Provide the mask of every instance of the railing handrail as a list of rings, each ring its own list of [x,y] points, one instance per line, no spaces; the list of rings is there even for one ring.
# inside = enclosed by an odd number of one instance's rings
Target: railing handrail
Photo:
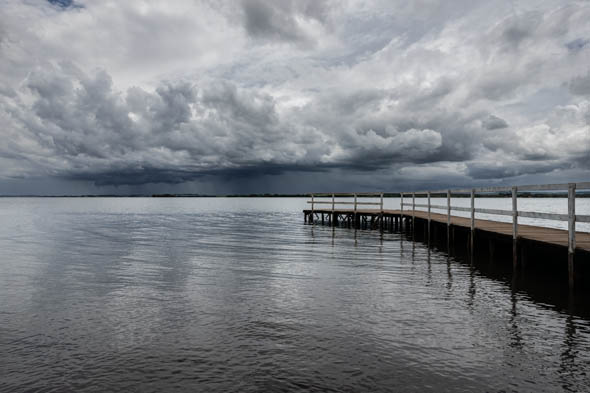
[[[383,192],[360,192],[356,193],[312,193],[307,195],[312,195],[315,197],[333,197],[331,196],[340,197],[354,197],[355,195],[365,197],[378,197],[382,194],[386,194]]]
[[[575,204],[576,190],[590,190],[590,182],[573,182],[571,183],[526,185],[514,186],[481,187],[466,189],[456,189],[404,192],[400,192],[400,216],[404,217],[404,206],[411,206],[411,213],[405,213],[412,216],[414,221],[416,208],[427,208],[429,224],[431,215],[431,209],[447,211],[447,233],[451,224],[451,214],[452,210],[470,212],[470,228],[472,233],[471,242],[475,228],[475,213],[497,215],[512,216],[512,234],[515,245],[518,238],[518,217],[563,221],[568,221],[568,253],[572,255],[575,251],[575,227],[576,222],[590,223],[590,215],[576,215],[575,210]],[[518,193],[526,191],[567,191],[568,203],[568,214],[563,214],[536,212],[517,210]],[[331,211],[335,212],[335,205],[354,205],[354,210],[356,214],[359,205],[378,205],[382,215],[384,211],[383,206],[384,192],[359,192],[357,193],[312,193],[310,202],[313,215],[315,204],[331,204]],[[475,195],[483,193],[507,193],[512,199],[512,210],[475,208]],[[470,207],[451,206],[451,197],[458,194],[470,195]],[[446,196],[447,202],[446,206],[431,204],[431,197],[437,195]],[[358,197],[365,198],[380,198],[380,202],[359,202]],[[427,197],[428,204],[416,204],[416,196]],[[354,198],[354,202],[341,201],[335,198]],[[331,198],[331,201],[316,201],[315,198]],[[404,198],[412,197],[412,203],[404,203]],[[516,253],[516,246],[513,246],[513,253]]]
[[[576,246],[576,222],[590,222],[590,215],[576,215],[575,210],[576,189],[590,189],[590,182],[517,186],[505,187],[484,187],[468,189],[411,192],[412,200],[411,204],[404,203],[404,193],[400,193],[400,213],[403,218],[403,207],[412,205],[412,217],[414,221],[416,207],[426,207],[428,211],[428,220],[430,225],[430,212],[433,207],[430,202],[432,194],[446,194],[447,200],[447,240],[451,223],[451,211],[456,210],[470,212],[470,250],[473,250],[473,246],[475,226],[475,213],[494,214],[512,216],[513,260],[515,264],[517,260],[518,222],[518,217],[537,218],[551,220],[568,221],[568,263],[569,285],[572,289],[574,284],[573,262]],[[567,214],[562,214],[519,211],[517,207],[518,191],[556,191],[567,190],[568,208]],[[487,209],[475,208],[475,197],[477,193],[499,193],[502,192],[510,193],[512,204],[512,210]],[[469,208],[451,205],[451,194],[465,194],[469,193],[471,203]],[[415,201],[416,195],[427,196],[428,200],[428,205],[416,205]],[[444,206],[436,206],[435,209],[444,209]]]
[[[335,211],[335,205],[354,205],[354,210],[356,213],[358,205],[372,205],[379,206],[379,211],[383,214],[383,203],[384,193],[382,192],[371,193],[367,192],[360,193],[314,193],[308,194],[311,196],[311,200],[306,202],[311,205],[311,210],[313,215],[315,204],[331,204],[331,212]],[[367,198],[380,198],[380,202],[365,202],[357,201],[358,197]],[[353,202],[344,201],[335,199],[338,198],[354,198]],[[331,198],[331,201],[318,201],[314,198]]]
[[[571,184],[575,184],[577,190],[583,189],[586,190],[590,190],[590,182],[573,182],[571,183],[549,184],[531,185],[509,186],[487,187],[480,187],[464,189],[437,190],[404,192],[404,194],[427,195],[430,191],[430,194],[446,194],[448,190],[453,194],[470,194],[472,190],[476,193],[488,193],[511,192],[515,186],[518,192],[525,191],[567,191]]]
[[[520,217],[544,219],[560,221],[568,221],[568,214],[550,213],[517,210],[517,215]],[[483,208],[474,208],[475,213],[479,213],[493,215],[497,215],[512,216],[512,210],[493,209]],[[451,210],[469,212],[471,212],[471,208],[462,206],[454,206],[450,205]],[[590,215],[576,215],[577,221],[582,222],[590,222]],[[448,206],[440,205],[430,205],[430,208],[434,210],[446,210]],[[428,204],[415,204],[415,207],[428,208]],[[404,206],[413,206],[412,203],[403,203]]]

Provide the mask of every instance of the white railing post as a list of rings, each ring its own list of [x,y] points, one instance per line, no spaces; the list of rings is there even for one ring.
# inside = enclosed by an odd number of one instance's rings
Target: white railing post
[[[576,244],[576,227],[575,204],[576,187],[576,183],[570,183],[568,186],[568,278],[570,290],[573,290],[574,286],[574,260]]]
[[[383,231],[384,229],[384,223],[383,218],[384,220],[383,211],[383,193],[380,193],[380,230]]]
[[[473,255],[474,247],[474,241],[475,219],[475,189],[471,189],[471,210],[470,231],[470,254]]]
[[[428,192],[427,193],[427,197],[428,203],[427,201],[428,209],[428,226],[427,230],[428,242],[430,242],[430,238],[431,220],[431,195],[430,191]]]
[[[355,192],[354,197],[354,227],[356,228],[360,228],[360,218],[357,214],[357,195]]]
[[[335,212],[335,196],[333,192],[332,195],[332,208],[330,218],[330,222],[331,226],[336,226],[337,224],[337,218]]]
[[[472,232],[474,231],[475,227],[475,189],[472,189],[471,192],[470,196],[471,200],[471,204],[470,205],[471,209],[470,214],[471,212],[470,228]]]
[[[403,226],[404,208],[404,193],[400,193],[400,225],[399,227],[401,232],[402,225]]]
[[[473,260],[473,247],[475,231],[475,188],[471,188],[471,223],[470,227],[471,231],[471,236],[469,236],[469,252]]]
[[[513,224],[512,228],[513,242],[513,267],[516,268],[518,260],[517,259],[517,251],[518,229],[518,221],[517,198],[517,187],[513,186],[511,191],[512,195],[512,212]]]
[[[415,193],[412,193],[412,233],[414,233],[415,223]]]
[[[447,250],[449,253],[450,249],[450,235],[451,215],[451,189],[447,190]]]
[[[311,211],[310,218],[309,222],[312,223],[314,222],[314,193],[310,194],[311,198]]]

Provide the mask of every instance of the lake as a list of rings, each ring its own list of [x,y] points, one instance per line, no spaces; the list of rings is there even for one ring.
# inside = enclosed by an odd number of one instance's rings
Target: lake
[[[307,206],[303,198],[0,198],[0,392],[44,391],[96,392],[100,391],[335,392],[427,392],[514,391],[537,392],[587,391],[590,384],[590,320],[587,299],[576,299],[576,308],[560,295],[540,297],[527,288],[512,285],[509,276],[484,269],[400,234],[303,224],[302,210]],[[567,201],[561,199],[519,199],[519,209],[566,213]],[[478,198],[476,207],[510,209],[510,199]],[[579,199],[577,214],[590,214],[590,199]],[[385,208],[398,208],[399,199],[386,200]],[[457,206],[469,206],[469,199],[455,198]],[[564,223],[542,222],[557,227]]]

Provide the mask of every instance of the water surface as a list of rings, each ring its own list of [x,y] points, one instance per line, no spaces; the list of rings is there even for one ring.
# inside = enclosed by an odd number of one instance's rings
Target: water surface
[[[244,392],[267,391],[409,391],[529,391],[539,392],[586,391],[590,383],[590,323],[585,315],[539,300],[500,277],[493,277],[468,264],[398,234],[304,225],[301,212],[305,199],[261,199],[57,198],[53,199],[5,198],[0,200],[0,391],[154,391],[215,391]]]

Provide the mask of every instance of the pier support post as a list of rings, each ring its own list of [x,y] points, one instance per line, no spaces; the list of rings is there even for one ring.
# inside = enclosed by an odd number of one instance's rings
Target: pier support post
[[[456,240],[455,233],[455,226],[452,226],[451,231],[451,240],[450,245],[451,243],[451,248],[450,252],[451,254],[455,252],[455,238]]]
[[[428,225],[427,232],[427,243],[430,244],[431,232],[431,193],[429,192],[427,193],[427,197],[428,203],[427,201],[428,209],[428,220],[427,227]]]
[[[336,195],[332,194],[331,214],[331,224],[332,226],[336,226],[337,224],[337,215],[334,213],[335,209],[335,196]]]
[[[527,243],[522,241],[520,243],[520,262],[521,272],[524,273],[526,268],[527,258]]]
[[[357,194],[354,194],[354,212],[355,228],[360,228],[360,219],[357,212]]]
[[[380,214],[379,219],[380,231],[383,232],[384,228],[384,224],[383,217],[384,219],[383,210],[383,193],[381,193],[380,196]]]
[[[473,260],[474,248],[474,244],[475,222],[475,189],[473,189],[472,188],[470,198],[471,196],[471,210],[470,231],[470,254],[471,260]]]
[[[401,231],[403,226],[404,210],[404,193],[400,193],[400,212],[399,229],[401,233]]]
[[[412,239],[414,239],[415,233],[415,193],[412,193],[412,224],[411,222],[412,230]]]
[[[513,269],[517,268],[518,261],[517,250],[518,228],[518,221],[517,198],[517,187],[512,187],[512,208],[513,226],[512,230],[513,240]]]
[[[447,245],[447,252],[450,252],[450,234],[451,214],[451,191],[447,189],[447,225],[446,229],[447,229],[446,235]]]
[[[312,192],[311,197],[311,213],[309,222],[312,223],[313,223],[314,219],[314,195]]]
[[[576,244],[576,240],[575,236],[576,232],[575,199],[576,191],[576,184],[571,182],[568,186],[568,279],[570,291],[574,291],[574,260]]]

